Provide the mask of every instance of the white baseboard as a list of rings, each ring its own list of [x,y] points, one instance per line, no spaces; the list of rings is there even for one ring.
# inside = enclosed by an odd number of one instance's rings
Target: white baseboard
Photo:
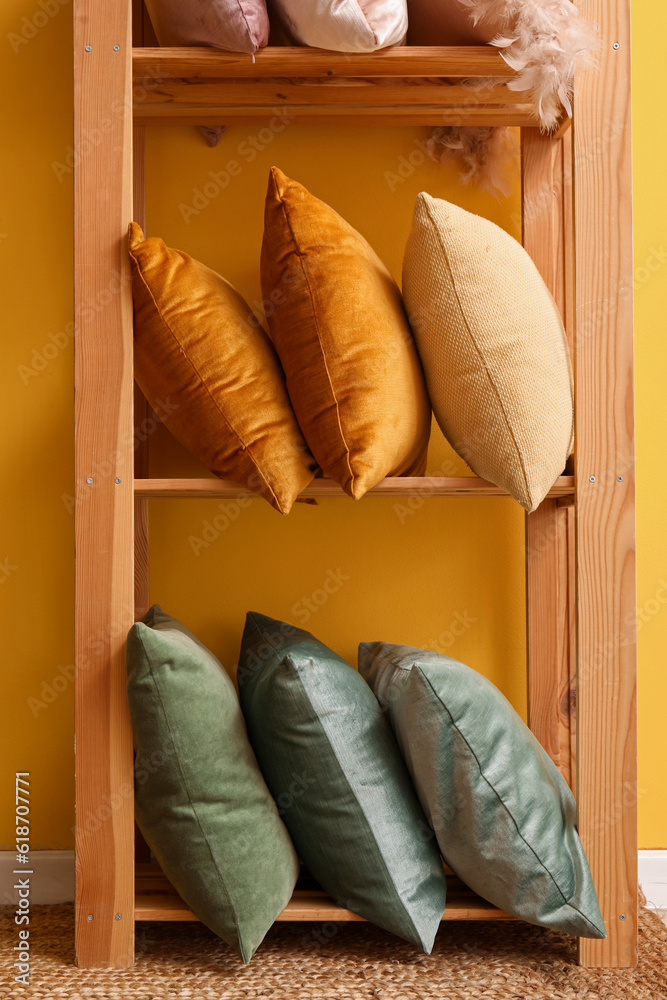
[[[0,905],[16,905],[18,894],[14,886],[21,877],[30,879],[30,903],[35,905],[68,902],[74,900],[74,851],[70,850],[36,851],[29,852],[29,864],[23,865],[16,862],[16,852],[0,851]],[[33,873],[29,876],[25,874],[13,874],[21,868]]]
[[[36,904],[69,902],[74,899],[74,851],[31,851],[29,868],[33,873],[30,877],[30,902]],[[667,850],[640,850],[638,860],[639,882],[650,906],[655,910],[667,911]],[[11,904],[16,903],[17,895],[13,887],[18,877],[13,871],[25,866],[16,863],[15,852],[0,852],[0,904]]]
[[[652,909],[667,912],[667,850],[639,850],[639,882],[646,897],[647,903]]]

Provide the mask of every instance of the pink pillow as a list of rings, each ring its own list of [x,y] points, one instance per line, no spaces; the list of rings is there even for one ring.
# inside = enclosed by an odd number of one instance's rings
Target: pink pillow
[[[210,46],[232,51],[252,53],[267,44],[269,35],[269,23],[265,0],[146,0],[146,4],[156,35],[161,46]]]

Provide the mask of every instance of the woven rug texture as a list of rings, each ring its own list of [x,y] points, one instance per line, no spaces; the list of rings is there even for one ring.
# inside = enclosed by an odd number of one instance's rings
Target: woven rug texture
[[[74,966],[73,905],[32,907],[30,929],[31,974],[28,987],[14,982],[15,945],[18,940],[13,907],[0,907],[0,1000],[26,997],[53,1000],[242,1000],[256,996],[288,1000],[510,1000],[626,1000],[661,1000],[667,997],[667,927],[649,910],[640,911],[639,965],[633,970],[589,970],[576,965],[576,941],[568,936],[518,922],[494,923],[483,922],[443,923],[431,956],[368,924],[275,924],[249,965],[243,965],[217,937],[199,923],[146,923],[137,925],[135,967],[127,971],[78,969]]]

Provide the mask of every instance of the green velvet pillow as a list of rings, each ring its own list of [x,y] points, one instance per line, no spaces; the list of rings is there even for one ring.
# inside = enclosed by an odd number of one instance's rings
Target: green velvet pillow
[[[387,714],[411,774],[422,805],[447,863],[468,886],[493,904],[525,920],[585,937],[600,938],[606,935],[586,857],[576,829],[576,805],[570,789],[544,750],[500,691],[482,675],[454,659],[432,651],[372,641],[359,646],[359,668]]]
[[[238,670],[240,697],[251,742],[269,787],[277,801],[300,856],[312,874],[337,903],[430,952],[446,903],[446,881],[435,842],[422,835],[427,826],[394,738],[370,689],[354,669],[306,631],[252,612],[247,616]]]
[[[154,605],[142,623],[136,623],[129,632],[127,650],[128,694],[135,744],[135,805],[137,823],[166,876],[197,917],[248,961],[291,896],[298,873],[298,861],[286,829],[261,774],[248,739],[234,685],[217,659],[183,626]]]

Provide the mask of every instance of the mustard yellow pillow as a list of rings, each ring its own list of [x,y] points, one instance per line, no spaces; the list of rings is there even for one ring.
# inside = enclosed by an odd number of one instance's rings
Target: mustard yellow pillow
[[[129,246],[133,272],[135,376],[145,396],[175,437],[220,477],[229,478],[261,495],[282,513],[288,513],[296,497],[311,481],[317,467],[305,444],[289,402],[283,374],[268,337],[256,321],[249,306],[226,280],[183,252],[169,248],[158,238],[145,239],[139,225],[130,223]]]
[[[558,308],[531,259],[520,244],[497,226],[450,203],[420,193],[417,198],[412,229],[406,248],[403,269],[403,296],[424,368],[434,415],[451,445],[478,475],[509,491],[528,512],[535,510],[563,470],[573,442],[573,382],[567,341]]]
[[[272,338],[286,375],[288,392],[303,434],[320,467],[350,495],[358,498],[387,475],[423,475],[430,428],[430,409],[420,365],[398,287],[367,241],[333,210],[276,168],[272,168],[267,193],[261,263],[262,297],[271,304],[269,322]]]

